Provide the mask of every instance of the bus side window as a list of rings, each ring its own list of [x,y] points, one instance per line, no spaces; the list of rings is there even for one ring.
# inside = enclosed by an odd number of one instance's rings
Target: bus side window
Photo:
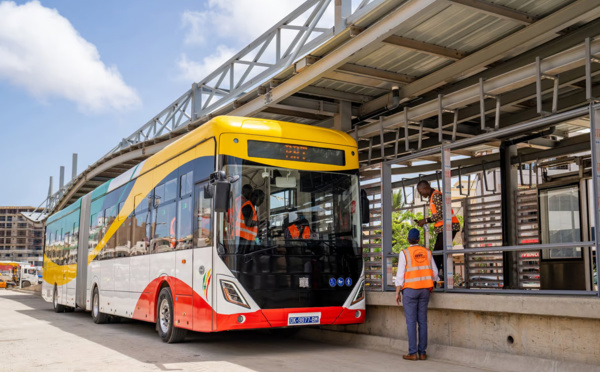
[[[203,247],[211,245],[212,226],[212,199],[208,199],[204,198],[204,187],[206,183],[205,183],[195,185],[195,202],[194,215],[196,220],[195,225],[194,239],[196,247]]]
[[[150,227],[150,215],[149,210],[150,200],[152,200],[152,193],[145,197],[141,194],[136,195],[134,200],[135,208],[134,215],[132,221],[132,227],[133,231],[132,236],[132,245],[130,253],[131,256],[143,255],[148,254]]]

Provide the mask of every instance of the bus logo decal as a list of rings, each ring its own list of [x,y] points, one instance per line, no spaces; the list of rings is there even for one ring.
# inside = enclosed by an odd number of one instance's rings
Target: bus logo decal
[[[208,298],[207,294],[210,283],[211,277],[211,273],[212,269],[209,269],[207,273],[206,272],[203,278],[203,288],[205,297],[208,301]]]

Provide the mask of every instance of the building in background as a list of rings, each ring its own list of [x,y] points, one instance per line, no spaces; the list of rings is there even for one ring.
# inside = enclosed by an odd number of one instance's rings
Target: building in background
[[[34,212],[36,208],[24,206],[0,206],[0,261],[8,261],[27,262],[39,268],[43,265],[43,252],[44,230],[42,222],[33,222],[25,218],[21,213]]]

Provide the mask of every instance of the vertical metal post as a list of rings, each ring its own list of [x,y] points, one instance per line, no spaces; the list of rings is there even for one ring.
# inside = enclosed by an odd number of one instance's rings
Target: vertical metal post
[[[351,129],[352,121],[351,102],[347,101],[340,101],[338,105],[338,112],[334,116],[334,129],[347,132]]]
[[[53,178],[51,175],[49,178],[49,182],[48,197],[51,197],[53,194]]]
[[[438,132],[439,142],[442,143],[443,141],[443,108],[442,99],[443,95],[439,93],[438,98]]]
[[[420,121],[419,128],[418,143],[417,150],[420,151],[422,147],[423,131],[424,125],[424,121]]]
[[[600,187],[600,181],[599,183],[600,172],[600,106],[595,106],[590,103],[590,132],[592,164],[592,172],[593,176],[592,181],[593,189],[595,220],[594,220],[596,259],[596,271],[600,270]],[[598,295],[600,298],[600,283],[598,286]]]
[[[458,109],[454,110],[453,128],[452,131],[452,142],[455,142],[456,140],[457,131],[458,121]]]
[[[59,187],[59,191],[63,191],[62,190],[64,186],[65,166],[60,166],[60,170]]]
[[[442,178],[444,203],[443,212],[444,224],[443,237],[444,241],[443,248],[444,276],[445,285],[443,290],[446,291],[453,288],[453,257],[447,253],[452,250],[452,215],[451,210],[452,206],[451,171],[451,150],[442,145],[441,149],[442,153]]]
[[[585,39],[585,74],[586,88],[585,86],[586,94],[586,100],[592,100],[592,94],[591,71],[591,65],[592,61],[591,48],[591,41],[589,37]]]
[[[202,109],[202,88],[196,83],[192,83],[192,94],[191,101],[192,99],[191,112],[191,123],[199,119],[199,114]]]
[[[381,156],[382,162],[385,162],[386,158],[385,153],[385,142],[384,133],[383,120],[383,116],[380,116],[379,120],[380,128],[380,142]]]
[[[382,161],[381,166],[381,224],[382,230],[381,234],[382,248],[382,291],[387,285],[387,255],[392,253],[392,211],[393,207],[392,198],[392,175],[391,164]]]
[[[485,94],[483,78],[479,78],[480,96],[480,118],[481,130],[484,131],[486,126],[485,121]]]
[[[335,24],[334,31],[336,35],[343,31],[346,27],[346,20],[351,14],[351,0],[335,0]]]
[[[543,112],[542,107],[542,101],[541,82],[542,78],[541,67],[541,62],[539,57],[540,56],[536,57],[536,95],[537,109],[537,113],[540,114]]]
[[[77,153],[73,153],[72,160],[72,180],[74,180],[77,176],[77,169],[78,155]]]
[[[404,125],[405,145],[405,151],[408,152],[409,152],[410,148],[409,141],[409,133],[408,128],[409,124],[408,113],[408,108],[406,105],[404,108]]]

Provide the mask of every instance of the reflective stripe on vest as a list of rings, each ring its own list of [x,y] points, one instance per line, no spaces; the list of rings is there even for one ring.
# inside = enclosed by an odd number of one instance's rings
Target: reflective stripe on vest
[[[442,195],[442,193],[441,192],[437,190],[433,190],[433,191],[430,197],[429,209],[430,209],[432,215],[436,214],[437,213],[437,209],[433,201],[433,195],[437,193],[438,194]],[[451,209],[452,219],[452,223],[459,223],[459,222],[458,218],[454,215],[454,213],[453,209]],[[436,227],[443,226],[444,221],[442,220],[438,221],[433,225]]]
[[[243,208],[248,204],[252,209],[253,213],[252,217],[252,221],[257,222],[257,216],[256,209],[250,201],[246,201],[241,207],[238,214],[238,218],[236,222],[236,236],[242,238],[246,240],[253,240],[257,237],[258,231],[258,226],[250,227],[246,225],[242,212]]]
[[[288,230],[292,239],[298,239],[300,236],[300,231],[295,224],[291,224],[288,228]],[[310,237],[310,230],[309,226],[305,226],[302,230],[302,239],[309,239]]]
[[[411,246],[403,251],[406,259],[406,268],[404,276],[404,284],[403,288],[420,289],[433,287],[433,271],[431,263],[432,259],[431,251],[421,246]]]

